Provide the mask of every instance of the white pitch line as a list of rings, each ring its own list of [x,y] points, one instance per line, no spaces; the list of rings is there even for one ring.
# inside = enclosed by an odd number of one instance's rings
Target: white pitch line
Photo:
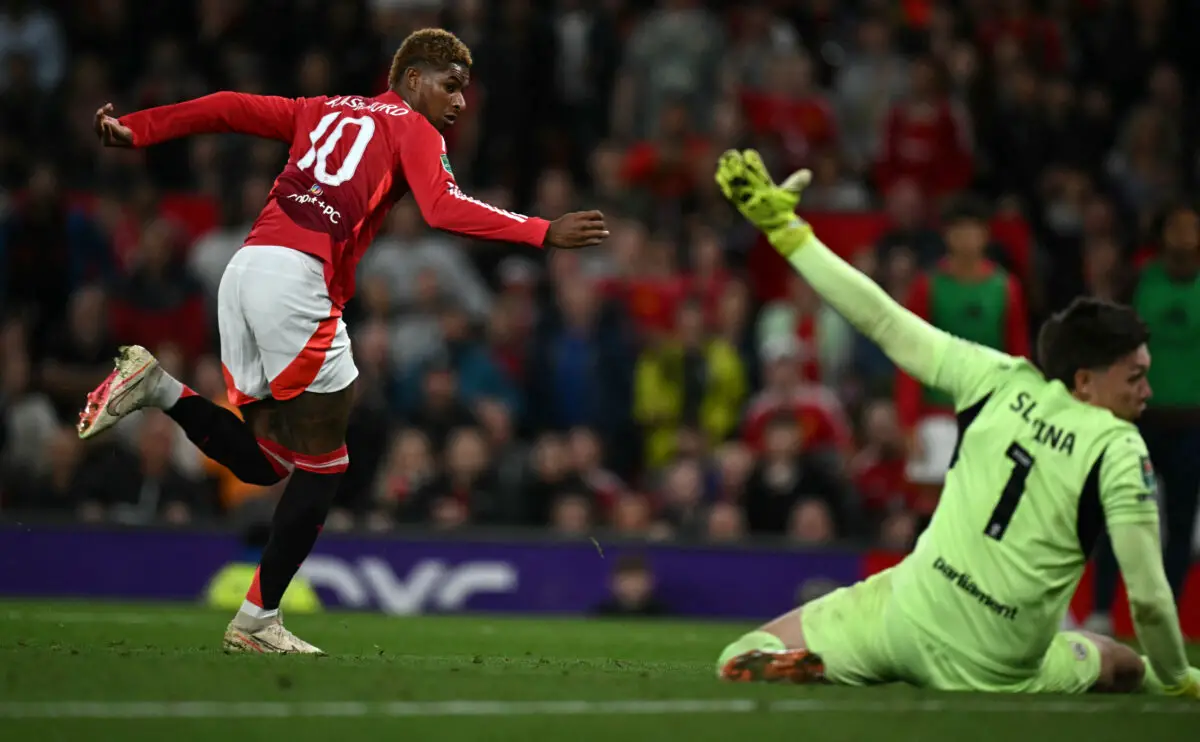
[[[0,702],[0,719],[211,719],[303,717],[318,718],[509,717],[603,715],[665,715],[829,712],[863,714],[897,714],[958,712],[1012,714],[1060,714],[1127,713],[1200,715],[1200,709],[1193,704],[1148,702],[1135,706],[1088,701],[1072,702],[1032,698],[1022,701],[998,699],[994,701],[893,700],[889,701],[804,699],[767,701],[735,699],[576,701],[483,701],[475,700],[428,702],[199,702]]]

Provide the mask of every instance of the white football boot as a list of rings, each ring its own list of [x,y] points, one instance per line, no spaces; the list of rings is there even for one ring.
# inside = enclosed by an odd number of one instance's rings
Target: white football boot
[[[107,430],[126,416],[151,404],[163,371],[157,359],[144,347],[134,345],[121,347],[113,372],[87,397],[87,405],[80,413],[77,431],[81,439],[89,439]]]
[[[223,641],[223,647],[226,651],[237,652],[327,655],[323,650],[300,639],[282,625],[282,611],[272,619],[256,619],[240,614],[231,621],[226,630]]]

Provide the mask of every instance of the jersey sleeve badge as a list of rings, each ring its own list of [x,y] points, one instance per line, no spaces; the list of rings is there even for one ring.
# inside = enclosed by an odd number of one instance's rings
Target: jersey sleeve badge
[[[1157,492],[1157,479],[1151,462],[1149,456],[1139,456],[1143,483],[1147,491],[1137,498],[1141,501],[1151,499],[1155,497]]]
[[[443,169],[450,175],[454,178],[454,174],[447,155],[443,153],[440,157],[440,159]]]

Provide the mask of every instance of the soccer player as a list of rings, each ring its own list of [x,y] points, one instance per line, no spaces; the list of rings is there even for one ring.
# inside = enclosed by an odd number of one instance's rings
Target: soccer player
[[[1142,440],[1133,424],[1150,395],[1146,327],[1131,308],[1081,298],[1046,322],[1037,338],[1041,367],[939,331],[892,301],[883,290],[835,255],[794,212],[809,173],[801,170],[776,187],[756,151],[723,154],[715,177],[724,194],[833,307],[918,381],[953,397],[960,435],[939,505],[913,552],[896,567],[816,600],[770,622],[729,645],[718,659],[718,676],[733,681],[829,682],[850,685],[902,682],[935,689],[1010,692],[1149,692],[1200,698],[1200,670],[1188,667],[1174,602],[1162,568],[1154,474]],[[1138,635],[1147,657],[1102,636],[1058,630],[1098,534],[1107,526],[1125,579]]]
[[[452,125],[463,109],[472,60],[468,47],[445,29],[423,29],[410,34],[392,59],[388,91],[375,97],[349,95],[295,99],[224,92],[113,118],[111,103],[96,111],[95,128],[104,146],[142,147],[193,134],[233,132],[280,140],[290,145],[289,159],[242,248],[230,261],[218,289],[218,317],[222,360],[231,402],[240,407],[246,423],[172,379],[145,348],[124,348],[110,377],[89,396],[77,430],[83,439],[97,435],[134,410],[152,406],[166,411],[200,449],[248,483],[270,485],[292,473],[276,509],[269,539],[243,605],[224,633],[225,649],[266,653],[323,653],[284,628],[279,611],[282,594],[315,543],[349,461],[344,441],[357,373],[341,312],[355,290],[355,268],[394,203],[410,191],[429,226],[472,237],[567,249],[598,245],[608,234],[600,212],[570,213],[553,222],[504,211],[466,196],[456,183],[439,129]]]

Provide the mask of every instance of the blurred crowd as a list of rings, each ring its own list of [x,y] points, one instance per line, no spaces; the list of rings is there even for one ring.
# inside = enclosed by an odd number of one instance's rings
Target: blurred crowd
[[[1014,354],[1029,355],[1038,321],[1080,293],[1127,299],[1141,267],[1200,252],[1193,196],[1199,175],[1200,5],[1162,0],[772,0],[720,3],[683,0],[192,0],[153,4],[124,0],[0,1],[0,512],[55,511],[64,517],[137,523],[227,520],[269,504],[276,492],[242,484],[197,451],[162,413],[139,413],[98,443],[81,445],[72,428],[86,394],[106,375],[118,344],[145,344],[198,392],[226,403],[215,329],[215,288],[288,155],[282,144],[229,135],[198,137],[139,151],[101,149],[91,129],[94,109],[111,100],[118,114],[225,89],[292,96],[382,92],[391,55],[409,30],[438,24],[457,32],[476,56],[466,115],[447,137],[456,174],[469,193],[502,207],[551,218],[580,207],[604,210],[613,235],[599,250],[547,253],[431,232],[410,200],[400,204],[363,263],[359,294],[346,312],[361,375],[349,442],[351,467],[327,528],[388,530],[400,524],[542,526],[570,535],[609,529],[632,536],[727,541],[765,534],[813,545],[846,538],[904,548],[933,506],[956,436],[948,402],[906,378],[787,269],[721,199],[710,180],[716,156],[727,147],[757,146],[777,175],[803,165],[815,171],[803,208],[825,240],[911,308],[945,329]]]

